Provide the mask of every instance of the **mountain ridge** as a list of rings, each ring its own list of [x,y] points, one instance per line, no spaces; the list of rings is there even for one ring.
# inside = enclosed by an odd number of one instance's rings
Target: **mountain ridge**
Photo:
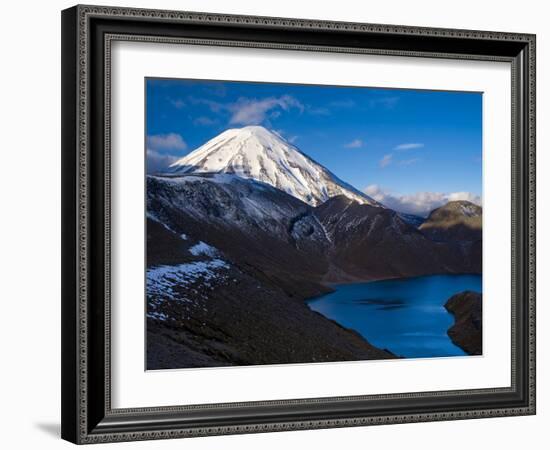
[[[381,359],[394,357],[391,353],[375,347],[352,330],[346,329],[308,308],[305,300],[331,291],[331,284],[442,273],[479,273],[481,269],[481,242],[433,242],[420,230],[406,222],[393,210],[356,202],[343,195],[336,196],[315,207],[269,184],[231,174],[210,173],[173,175],[169,177],[147,176],[147,369]]]
[[[257,180],[273,186],[315,207],[336,195],[343,195],[360,203],[383,206],[378,202],[339,178],[329,170],[301,151],[278,134],[260,126],[249,126],[238,129],[228,129],[169,166],[168,175],[200,173],[223,173],[234,174],[244,178]]]
[[[289,286],[305,274],[306,284],[332,283],[393,277],[413,276],[434,273],[472,273],[480,271],[478,240],[449,237],[443,241],[407,222],[394,210],[356,202],[343,195],[334,196],[319,206],[314,207],[270,185],[235,175],[210,173],[173,176],[169,178],[149,176],[147,181],[148,201],[147,210],[168,228],[190,235],[216,247],[225,249],[238,260],[248,260],[247,264],[268,268],[283,285]],[[475,255],[472,260],[467,254]]]

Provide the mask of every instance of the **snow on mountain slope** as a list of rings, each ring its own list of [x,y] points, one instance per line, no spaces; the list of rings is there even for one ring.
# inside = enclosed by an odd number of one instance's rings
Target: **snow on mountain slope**
[[[170,174],[211,173],[229,173],[244,178],[254,179],[271,185],[311,205],[316,206],[337,195],[343,195],[362,204],[382,206],[373,199],[339,179],[327,169],[314,161],[285,140],[279,135],[260,126],[248,126],[243,128],[227,130],[170,166]]]

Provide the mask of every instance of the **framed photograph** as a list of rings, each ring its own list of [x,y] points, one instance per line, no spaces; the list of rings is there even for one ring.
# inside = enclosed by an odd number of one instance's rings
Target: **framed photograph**
[[[62,258],[62,437],[76,444],[535,414],[535,35],[89,6],[76,6],[62,12]]]

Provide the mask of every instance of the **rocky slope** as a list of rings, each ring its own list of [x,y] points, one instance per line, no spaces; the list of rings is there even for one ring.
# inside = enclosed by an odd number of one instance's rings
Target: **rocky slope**
[[[404,220],[393,210],[358,204],[342,196],[337,196],[315,209],[315,215],[323,226],[331,245],[327,256],[331,270],[324,279],[333,282],[342,282],[345,278],[361,280],[413,276],[440,273],[475,273],[481,270],[481,260],[477,258],[477,252],[472,259],[472,245],[450,242],[434,242],[426,235]]]
[[[325,292],[327,283],[444,273],[479,273],[481,269],[480,243],[432,241],[425,233],[406,222],[394,210],[358,203],[343,195],[334,197],[315,208],[269,185],[227,174],[197,174],[169,178],[149,176],[147,180],[148,203],[147,210],[150,216],[179,233],[186,233],[221,250],[232,259],[246,265],[261,279],[269,280],[284,288],[289,295],[303,298]],[[149,265],[155,262],[154,254],[148,256]]]
[[[480,293],[469,291],[465,291],[451,297],[445,304],[445,308],[455,316],[455,324],[448,330],[448,334],[452,341],[470,355],[482,355],[482,297]]]
[[[321,225],[313,215],[311,206],[269,185],[231,175],[221,174],[191,175],[173,178],[147,177],[147,209],[149,216],[178,233],[183,233],[219,249],[232,260],[237,261],[261,281],[274,283],[283,288],[288,295],[301,298],[317,295],[328,290],[318,282],[327,270],[326,249],[330,244]],[[148,256],[148,264],[155,264],[155,258]],[[160,255],[165,251],[151,250]]]
[[[147,369],[156,369],[315,362],[381,359],[394,357],[391,353],[375,348],[359,335],[312,311],[297,296],[309,295],[316,290],[307,283],[299,281],[299,274],[293,284],[285,285],[276,273],[263,272],[268,265],[252,266],[246,255],[236,258],[201,240],[196,240],[197,231],[190,226],[186,233],[176,232],[176,217],[172,217],[171,227],[156,218],[149,218],[147,222],[147,247],[148,255],[147,286]],[[231,254],[233,245],[224,245]],[[320,285],[315,289],[326,289]]]
[[[228,174],[193,174],[173,177],[147,176],[147,228],[148,368],[190,367],[379,359],[393,357],[389,352],[375,348],[352,330],[348,330],[309,309],[303,300],[330,291],[327,283],[439,273],[475,272],[481,265],[473,260],[466,244],[450,242],[434,242],[392,210],[358,203],[343,195],[332,198],[320,206],[314,207],[268,184]]]

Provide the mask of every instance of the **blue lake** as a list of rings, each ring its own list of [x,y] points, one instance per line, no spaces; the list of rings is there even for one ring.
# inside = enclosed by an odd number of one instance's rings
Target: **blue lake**
[[[399,356],[412,358],[425,357],[464,356],[465,352],[453,344],[446,332],[454,324],[454,318],[443,306],[452,295],[467,290],[482,292],[482,275],[434,275],[419,277],[340,285],[333,286],[335,291],[307,302],[310,308],[348,328],[355,330],[372,344],[380,348],[387,349]]]

